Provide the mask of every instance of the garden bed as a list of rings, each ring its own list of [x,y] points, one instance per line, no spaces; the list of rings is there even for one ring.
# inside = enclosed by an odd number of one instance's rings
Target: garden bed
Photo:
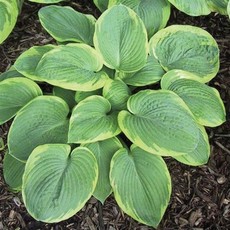
[[[208,164],[200,167],[192,167],[183,165],[175,160],[166,158],[167,164],[172,177],[173,191],[171,198],[170,204],[158,229],[168,230],[173,229],[230,229],[230,137],[230,40],[230,23],[227,17],[212,13],[211,15],[203,17],[190,17],[174,9],[169,24],[185,24],[198,26],[210,32],[217,42],[220,49],[220,59],[221,63],[220,70],[216,78],[210,82],[210,85],[218,89],[224,102],[227,114],[227,121],[220,127],[213,129],[207,129],[210,140],[212,153]],[[4,182],[2,174],[2,161],[1,161],[0,168],[0,229],[102,229],[106,229],[110,230],[117,229],[152,229],[136,222],[122,212],[111,195],[103,206],[93,198],[89,201],[83,209],[70,219],[56,224],[47,224],[36,221],[28,214],[21,200],[21,195],[12,193],[8,189]],[[21,53],[30,47],[36,45],[43,45],[55,41],[42,29],[38,19],[37,13],[41,5],[30,3],[25,3],[17,24],[13,32],[4,44],[0,46],[0,72],[3,72],[10,67]],[[78,3],[71,3],[72,7],[84,13],[90,13],[98,17],[99,13],[93,5],[79,0]],[[6,138],[10,122],[0,127],[0,135],[6,144]],[[4,151],[1,151],[1,160],[4,156]]]

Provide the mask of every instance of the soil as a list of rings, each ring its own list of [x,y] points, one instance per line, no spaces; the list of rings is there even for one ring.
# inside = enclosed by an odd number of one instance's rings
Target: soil
[[[170,203],[166,212],[158,228],[160,230],[188,229],[199,230],[205,229],[210,230],[225,230],[230,229],[230,119],[230,22],[227,17],[212,13],[211,15],[203,17],[190,17],[174,9],[173,10],[169,24],[182,24],[195,25],[203,28],[210,32],[216,40],[220,49],[220,70],[216,78],[209,83],[217,89],[218,89],[224,102],[227,115],[227,121],[220,127],[207,129],[209,135],[211,146],[211,156],[209,161],[206,165],[199,167],[192,167],[184,165],[172,159],[165,158],[172,177],[173,189]],[[0,161],[0,229],[52,229],[56,230],[61,229],[79,229],[122,230],[135,229],[146,230],[151,228],[138,223],[129,217],[120,210],[112,196],[109,197],[103,206],[93,198],[87,203],[83,209],[70,219],[56,224],[47,224],[34,220],[27,212],[22,202],[21,195],[13,193],[9,190],[4,181],[2,174],[2,160],[5,152],[1,150]],[[3,72],[11,66],[19,55],[25,50],[34,45],[42,45],[54,42],[52,38],[43,30],[38,20],[37,12],[43,6],[39,4],[25,2],[17,24],[14,30],[5,43],[0,46],[0,72]],[[80,11],[93,14],[98,17],[100,13],[90,1],[78,0],[68,4]],[[0,135],[6,145],[6,138],[10,123],[0,126]]]

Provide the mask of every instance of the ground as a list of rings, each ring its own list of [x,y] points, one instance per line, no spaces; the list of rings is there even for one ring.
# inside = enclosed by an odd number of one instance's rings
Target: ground
[[[190,167],[168,158],[165,159],[169,168],[172,178],[173,190],[169,206],[160,224],[158,229],[167,230],[181,229],[208,230],[223,230],[230,229],[230,119],[230,22],[228,18],[214,13],[208,16],[202,17],[190,17],[174,9],[169,24],[184,24],[195,25],[203,28],[210,32],[216,40],[220,49],[220,70],[216,78],[209,83],[217,89],[218,89],[224,102],[227,115],[227,121],[220,127],[207,129],[209,135],[211,146],[211,156],[209,161],[206,165],[199,167]],[[89,229],[112,230],[116,229],[121,230],[135,229],[146,230],[150,228],[138,223],[123,213],[117,205],[112,196],[108,198],[103,206],[93,198],[89,201],[81,211],[68,220],[57,224],[47,224],[39,222],[30,217],[25,208],[21,200],[21,195],[12,193],[5,184],[2,174],[2,159],[4,155],[4,151],[2,151],[0,157],[0,229],[52,229],[56,230],[61,229]],[[17,24],[13,32],[4,44],[0,46],[0,72],[3,72],[11,66],[19,55],[25,50],[34,45],[43,45],[53,41],[47,33],[42,29],[37,16],[37,12],[41,5],[34,3],[25,3]],[[95,8],[92,3],[79,0],[71,4],[75,9],[98,16],[99,12]],[[6,145],[6,138],[10,123],[0,126],[0,135]]]

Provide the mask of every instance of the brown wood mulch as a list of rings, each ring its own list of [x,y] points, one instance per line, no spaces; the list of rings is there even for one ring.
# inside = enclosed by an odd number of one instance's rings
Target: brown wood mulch
[[[195,25],[203,28],[210,32],[219,44],[221,65],[218,75],[210,84],[218,89],[225,104],[227,115],[227,121],[220,127],[207,129],[209,134],[212,152],[209,162],[205,165],[200,167],[189,167],[171,159],[166,159],[170,171],[172,176],[173,188],[170,204],[158,229],[167,230],[181,229],[206,230],[225,230],[230,229],[230,119],[230,22],[228,18],[214,13],[208,16],[202,17],[190,17],[174,9],[171,17],[170,24],[184,24]],[[112,196],[108,198],[103,206],[93,198],[89,201],[81,211],[68,220],[55,224],[47,224],[36,221],[29,216],[21,200],[21,195],[10,192],[4,182],[2,174],[2,159],[5,152],[1,151],[0,160],[0,230],[5,229],[52,229],[57,230],[61,229],[118,230],[138,229],[142,230],[153,229],[138,223],[123,213],[117,205]],[[37,16],[37,12],[41,5],[33,3],[25,3],[17,24],[13,32],[4,44],[0,46],[0,72],[3,72],[10,67],[18,56],[25,50],[34,45],[44,45],[53,41],[47,33],[42,29]],[[72,1],[71,5],[76,9],[86,13],[90,12],[98,17],[99,13],[90,1],[78,0],[80,1]],[[6,123],[5,125],[0,126],[0,135],[6,144],[6,138],[9,127]]]

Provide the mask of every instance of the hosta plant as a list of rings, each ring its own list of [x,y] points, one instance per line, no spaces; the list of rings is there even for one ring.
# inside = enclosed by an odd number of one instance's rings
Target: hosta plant
[[[14,117],[8,136],[8,151],[4,159],[4,178],[12,189],[22,192],[23,200],[28,211],[35,219],[49,223],[61,221],[70,217],[80,210],[93,194],[102,204],[111,193],[123,211],[139,222],[156,227],[162,218],[169,202],[171,193],[171,182],[170,175],[163,157],[169,156],[184,164],[196,166],[204,164],[208,161],[210,153],[208,138],[204,126],[215,127],[225,122],[225,110],[218,91],[207,84],[217,73],[219,68],[219,52],[217,44],[211,35],[204,30],[193,26],[179,25],[170,26],[160,30],[152,36],[152,29],[146,29],[146,25],[134,10],[120,4],[109,8],[96,20],[93,16],[82,14],[69,7],[49,6],[42,8],[39,13],[41,25],[58,41],[58,45],[35,46],[21,54],[10,71],[3,74],[0,84],[0,124]],[[166,24],[163,16],[158,24]]]

